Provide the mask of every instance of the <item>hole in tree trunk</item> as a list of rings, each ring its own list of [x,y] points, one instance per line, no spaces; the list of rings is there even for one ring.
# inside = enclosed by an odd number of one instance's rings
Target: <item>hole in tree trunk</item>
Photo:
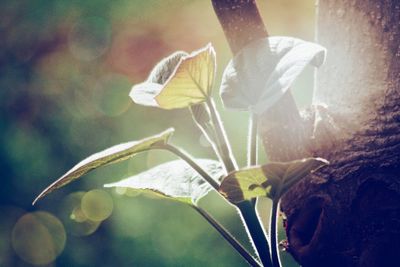
[[[295,219],[289,232],[290,236],[290,243],[294,245],[304,247],[302,246],[307,246],[311,242],[317,231],[319,222],[323,211],[322,206],[323,203],[321,199],[313,200],[307,203],[299,213],[296,219]]]

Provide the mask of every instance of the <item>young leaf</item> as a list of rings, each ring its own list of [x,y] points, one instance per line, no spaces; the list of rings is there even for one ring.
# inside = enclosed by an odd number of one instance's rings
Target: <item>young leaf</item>
[[[204,102],[209,95],[210,95],[215,76],[216,62],[215,51],[211,44],[208,44],[207,46],[186,56],[182,57],[180,62],[171,76],[166,82],[162,90],[155,98],[160,107],[166,109],[171,109],[187,107],[193,104]]]
[[[154,68],[146,82],[134,86],[130,92],[130,96],[135,103],[149,106],[153,106],[165,109],[174,109],[188,107],[205,101],[208,96],[210,95],[215,76],[216,62],[215,51],[210,43],[207,46],[188,55],[184,52],[179,51],[175,53],[163,60]]]
[[[212,86],[214,81],[216,65],[215,52],[211,44],[208,44],[206,47],[194,52],[187,56],[183,57],[173,73],[164,86],[160,93],[156,96],[156,100],[160,107],[167,109],[183,108],[198,103],[204,102],[211,93]]]
[[[135,103],[147,106],[159,107],[158,103],[156,102],[155,98],[161,91],[166,81],[170,78],[178,64],[180,63],[181,58],[188,55],[186,52],[178,51],[160,61],[153,69],[145,82],[135,85],[130,92],[130,96]]]
[[[308,64],[318,67],[324,62],[326,52],[325,48],[317,44],[290,37],[270,37],[252,42],[240,51],[229,63],[224,72],[220,90],[221,97],[226,108],[245,110],[251,109],[255,114],[261,114],[269,108],[281,98]]]
[[[312,172],[329,163],[325,160],[320,158],[307,158],[305,159],[288,162],[277,162],[269,163],[264,165],[231,172],[228,176],[224,178],[219,190],[227,199],[233,203],[238,203],[245,200],[249,200],[256,197],[263,196],[271,198],[281,197],[289,188]]]
[[[147,82],[155,83],[159,84],[163,84],[172,76],[175,71],[176,67],[181,63],[181,59],[188,56],[188,53],[187,53],[183,51],[177,51],[160,61],[153,69],[149,75]]]
[[[159,144],[166,144],[175,129],[171,128],[159,134],[137,141],[133,141],[117,145],[92,155],[80,162],[40,193],[33,203],[34,204],[41,198],[51,192],[65,185],[82,176],[92,170],[104,166],[126,160],[138,153],[148,150]]]
[[[183,160],[177,160],[159,165],[151,169],[134,176],[125,179],[118,182],[104,185],[107,187],[120,187],[127,188],[130,190],[150,192],[160,197],[167,198],[191,204],[196,204],[198,200],[207,194],[212,188],[198,173]],[[217,181],[223,176],[223,169],[221,165],[218,161],[205,159],[200,159],[195,161]]]

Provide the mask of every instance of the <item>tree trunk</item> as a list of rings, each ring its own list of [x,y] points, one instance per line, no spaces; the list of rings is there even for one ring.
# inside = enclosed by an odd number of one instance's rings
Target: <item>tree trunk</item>
[[[262,116],[260,134],[267,154],[271,160],[283,161],[310,156],[325,157],[331,164],[303,180],[284,196],[281,206],[287,217],[286,229],[289,243],[289,252],[305,267],[322,266],[326,267],[335,266],[396,266],[400,252],[400,45],[400,4],[398,0],[321,0],[318,6],[317,41],[328,48],[327,62],[319,71],[312,106],[300,116],[290,92]],[[252,39],[265,37],[267,33],[259,16],[254,0],[212,0],[213,4],[234,54]]]
[[[400,251],[400,47],[400,2],[396,0],[321,0],[318,6],[317,34],[318,42],[329,49],[326,63],[318,73],[316,90],[314,94],[313,105],[303,118],[303,126],[291,131],[308,136],[305,142],[295,144],[296,151],[289,146],[280,147],[288,155],[300,150],[305,151],[304,157],[310,155],[323,157],[331,161],[331,165],[303,181],[286,195],[282,202],[282,208],[288,219],[287,230],[290,252],[303,266],[393,266],[397,264]],[[282,152],[268,146],[277,132],[275,128],[262,132],[268,154],[279,160],[284,160]],[[295,137],[286,134],[285,138],[291,139]],[[264,119],[265,128],[270,122]]]

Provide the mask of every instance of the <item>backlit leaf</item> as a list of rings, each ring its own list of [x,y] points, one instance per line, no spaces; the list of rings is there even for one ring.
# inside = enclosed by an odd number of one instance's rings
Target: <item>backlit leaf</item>
[[[136,154],[150,149],[159,144],[163,144],[167,143],[174,130],[171,128],[161,133],[138,141],[133,141],[116,145],[107,149],[92,155],[80,162],[40,193],[33,203],[34,204],[41,198],[51,192],[65,185],[82,176],[90,171],[103,166],[127,160]]]
[[[255,113],[260,114],[267,110],[279,100],[289,88],[307,65],[318,67],[324,62],[326,52],[325,48],[317,44],[290,37],[280,37],[276,36],[257,40],[251,43],[241,50],[229,63],[224,72],[220,90],[221,97],[226,108],[245,110],[251,110]]]
[[[159,165],[151,169],[134,176],[122,180],[118,182],[104,185],[107,187],[120,187],[141,192],[149,192],[163,198],[169,198],[190,204],[192,203],[196,204],[198,200],[207,194],[212,188],[198,173],[183,160],[177,160]],[[223,175],[223,169],[220,163],[217,161],[205,159],[200,159],[195,161],[218,182]]]
[[[159,84],[163,84],[172,76],[175,71],[176,67],[181,63],[182,58],[187,57],[188,55],[189,54],[183,51],[177,51],[160,61],[153,69],[149,75],[147,82],[157,83]]]
[[[148,79],[144,82],[133,86],[129,95],[135,103],[142,105],[148,106],[159,107],[158,103],[156,102],[155,98],[161,91],[165,83],[171,76],[174,73],[175,69],[180,62],[181,58],[188,55],[186,52],[178,51],[160,61],[153,69],[149,75]]]
[[[211,92],[215,76],[216,63],[215,52],[211,44],[210,44],[205,47],[188,55],[181,58],[181,60],[175,70],[166,82],[160,92],[155,98],[160,108],[171,109],[187,107],[194,104],[204,102]]]
[[[281,197],[289,188],[312,172],[329,163],[325,160],[320,158],[308,158],[289,162],[277,162],[269,163],[264,165],[231,172],[228,176],[224,178],[219,191],[233,203],[238,203],[245,200],[249,200],[256,197],[263,196],[271,198]]]

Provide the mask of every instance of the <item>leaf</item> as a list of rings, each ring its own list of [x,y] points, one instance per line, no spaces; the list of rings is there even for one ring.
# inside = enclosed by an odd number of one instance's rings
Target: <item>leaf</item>
[[[189,54],[183,51],[177,51],[160,61],[153,69],[149,75],[147,82],[155,83],[159,84],[163,84],[172,76],[175,71],[176,67],[180,64],[182,58],[187,57],[188,55]]]
[[[323,64],[326,54],[326,49],[320,45],[295,38],[287,37],[269,37],[252,42],[240,51],[228,64],[224,72],[221,85],[220,92],[224,105],[228,108],[244,110],[251,110],[257,114],[261,114],[274,105],[285,93],[308,64],[318,67]]]
[[[161,91],[163,87],[161,84],[155,83],[144,82],[133,86],[129,95],[134,102],[141,105],[155,107],[160,107],[155,99],[155,98]]]
[[[330,164],[327,160],[320,158],[310,158],[297,161],[293,161],[287,169],[284,178],[284,182],[281,191],[281,196],[285,193],[295,184],[303,178],[307,176],[311,173],[324,166]]]
[[[204,102],[211,92],[215,76],[216,62],[215,51],[211,44],[208,44],[207,46],[186,56],[182,57],[180,62],[174,72],[166,82],[160,92],[155,98],[160,108],[171,109],[187,107],[194,104]]]
[[[263,196],[273,199],[277,197],[279,198],[291,187],[300,180],[319,168],[329,163],[325,160],[320,158],[308,158],[289,162],[277,162],[269,163],[264,165],[231,172],[228,176],[224,178],[219,190],[227,199],[233,203],[238,203],[245,200],[249,200],[256,197]]]
[[[146,151],[152,148],[157,144],[166,144],[173,133],[174,129],[171,128],[159,134],[137,141],[133,141],[116,145],[107,149],[92,155],[80,162],[40,193],[33,203],[33,205],[41,198],[53,191],[77,179],[90,171],[103,166],[123,161],[128,159],[140,152]]]
[[[158,197],[167,198],[191,204],[196,204],[198,200],[207,194],[212,188],[198,173],[183,160],[177,160],[159,165],[151,169],[134,176],[122,180],[118,182],[105,185],[105,187],[120,187],[141,192],[150,192]],[[217,181],[223,176],[223,169],[220,163],[217,161],[205,159],[200,159],[195,161]]]
[[[186,52],[178,51],[160,61],[153,69],[149,75],[148,79],[143,83],[138,84],[133,87],[129,95],[135,103],[147,106],[159,107],[158,103],[156,102],[155,97],[162,91],[163,85],[170,77],[175,70],[175,69],[180,62],[181,58],[188,55]]]

